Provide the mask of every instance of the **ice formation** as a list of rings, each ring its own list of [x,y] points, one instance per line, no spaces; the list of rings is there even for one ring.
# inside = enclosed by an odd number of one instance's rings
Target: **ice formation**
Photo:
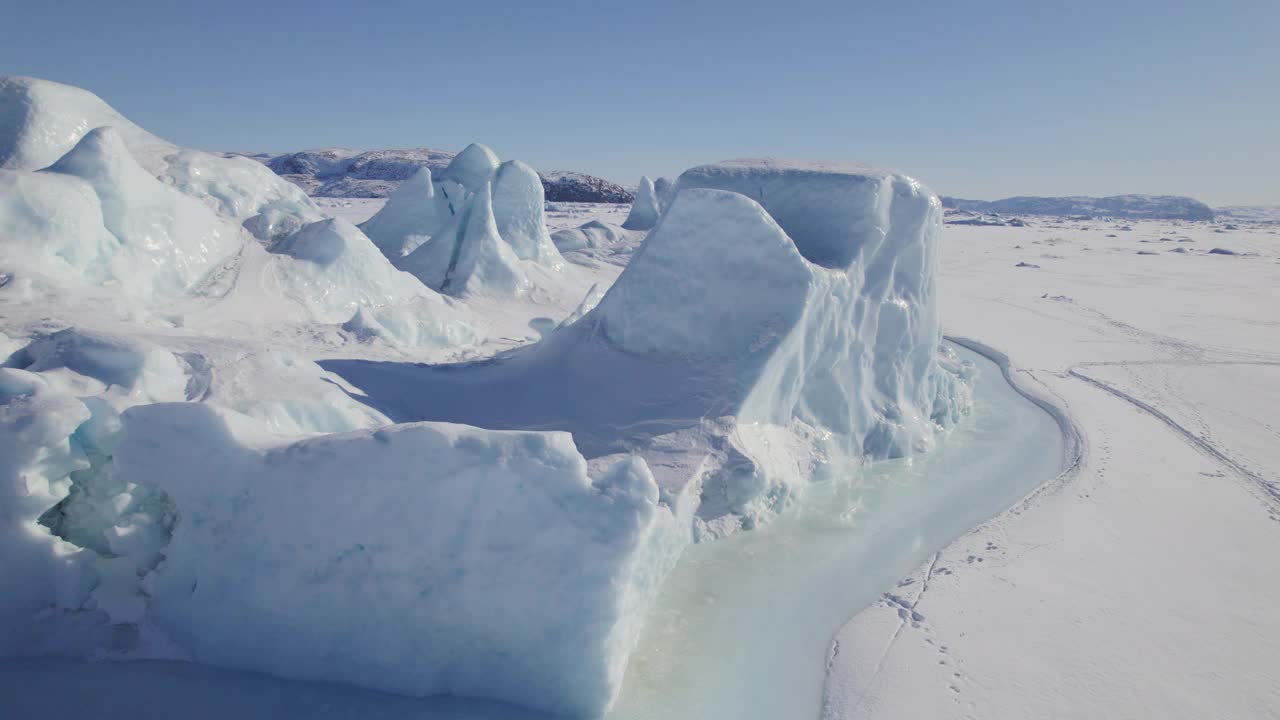
[[[475,294],[505,296],[519,296],[531,286],[523,262],[558,271],[564,263],[546,228],[544,189],[536,170],[518,161],[500,162],[491,150],[475,143],[464,150],[434,179],[425,167],[403,184],[377,214],[360,226],[387,257],[429,287],[453,295]]]
[[[361,224],[360,228],[388,258],[395,260],[410,252],[430,238],[442,224],[430,169],[423,167],[402,183],[373,217]]]
[[[620,227],[597,220],[592,220],[576,228],[567,228],[559,230],[551,235],[551,239],[558,249],[563,252],[582,249],[607,247],[621,240],[623,236]]]
[[[642,176],[636,195],[629,213],[622,227],[629,230],[648,230],[654,227],[660,215],[658,201],[654,184],[647,176]]]
[[[714,535],[771,518],[811,479],[847,474],[855,463],[926,450],[939,430],[952,425],[967,406],[966,385],[942,353],[933,280],[942,212],[935,195],[907,177],[856,166],[807,165],[759,161],[695,168],[684,175],[670,209],[596,308],[538,345],[497,361],[461,367],[409,368],[353,362],[327,365],[365,391],[394,420],[447,420],[494,428],[569,430],[588,458],[635,451],[650,459],[665,498],[675,503],[689,492],[700,492],[702,529]],[[770,190],[768,202],[790,229],[748,195]],[[718,181],[744,192],[698,187]],[[786,189],[795,185],[805,192],[788,196]]]
[[[664,213],[669,206],[674,195],[675,185],[669,178],[663,177],[659,177],[654,183],[654,190],[658,205],[659,213]]]
[[[144,657],[156,648],[197,661],[418,695],[444,692],[497,698],[553,712],[596,717],[612,704],[648,607],[685,545],[769,520],[811,479],[846,475],[855,463],[921,451],[966,408],[966,386],[940,348],[933,280],[941,215],[936,196],[908,178],[862,167],[747,160],[693,169],[661,192],[645,178],[628,222],[634,233],[594,223],[550,237],[545,226],[543,187],[532,168],[471,145],[438,174],[415,175],[362,229],[324,216],[301,192],[257,163],[176,148],[136,127],[90,93],[40,80],[0,79],[0,305],[22,316],[0,334],[0,559],[7,573],[0,599],[0,656],[63,653]],[[468,363],[429,366],[400,361],[409,350],[475,342],[469,306],[552,310],[528,324],[542,341]],[[608,272],[575,281],[559,250],[610,245],[645,231],[649,236],[611,288]],[[384,362],[322,360],[358,348]]]
[[[299,441],[272,438],[244,420],[199,404],[159,404],[128,411],[116,464],[127,476],[154,481],[182,510],[163,562],[145,582],[150,599],[148,618],[199,662],[314,680],[340,681],[410,695],[445,693],[503,699],[555,713],[592,718],[603,713],[614,699],[645,611],[688,540],[688,526],[658,502],[658,488],[643,461],[626,458],[592,476],[568,433],[498,432],[445,424],[410,424]]]

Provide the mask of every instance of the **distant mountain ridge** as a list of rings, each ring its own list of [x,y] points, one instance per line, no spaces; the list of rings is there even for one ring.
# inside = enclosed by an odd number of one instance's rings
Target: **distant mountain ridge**
[[[993,201],[971,200],[943,196],[942,203],[945,208],[981,213],[992,213],[1018,215],[1041,215],[1107,217],[1140,219],[1214,220],[1214,210],[1206,204],[1193,198],[1180,196],[1132,194],[1102,197],[1075,196],[1061,197],[1018,196]]]
[[[456,153],[431,148],[385,149],[360,151],[343,148],[320,148],[276,155],[230,152],[222,154],[248,157],[266,164],[272,171],[296,185],[313,197],[358,198],[386,198],[420,167],[428,167],[436,174],[447,166]],[[548,202],[571,202],[630,203],[634,195],[618,184],[593,176],[571,171],[558,170],[539,172]]]

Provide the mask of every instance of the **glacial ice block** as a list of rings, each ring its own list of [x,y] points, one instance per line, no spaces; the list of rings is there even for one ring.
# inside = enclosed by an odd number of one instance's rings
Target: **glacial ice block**
[[[377,213],[359,226],[388,258],[395,260],[410,252],[433,236],[449,218],[440,216],[430,169],[424,166],[401,184]]]
[[[512,249],[518,258],[555,266],[562,263],[563,259],[552,241],[545,223],[545,197],[543,185],[536,171],[528,165],[519,161],[508,161],[499,166],[492,184],[492,207],[498,234]]]
[[[69,488],[68,474],[89,467],[88,461],[70,436],[91,416],[86,406],[72,395],[58,391],[37,374],[16,369],[0,368],[0,566],[3,578],[0,593],[0,658],[60,650],[58,640],[45,636],[41,618],[78,609],[87,597],[95,580],[89,566],[92,555],[57,538],[38,524],[39,516],[65,496]]]
[[[48,168],[47,172],[77,177],[89,183],[98,196],[104,225],[120,242],[120,252],[125,258],[116,278],[140,294],[176,295],[185,291],[215,265],[237,250],[240,244],[237,229],[226,226],[209,207],[164,185],[139,166],[116,130],[101,126],[85,134],[78,144]]]
[[[174,146],[151,134],[129,121],[91,92],[72,86],[34,78],[17,76],[0,76],[0,168],[19,170],[37,170],[53,163],[77,144],[88,131],[101,126],[114,126],[133,151],[154,150],[155,155],[174,150]]]
[[[612,704],[646,610],[688,539],[688,525],[658,500],[658,489],[643,460],[626,457],[592,478],[569,433],[493,431],[448,424],[420,423],[304,439],[273,437],[242,417],[201,404],[156,404],[126,412],[124,440],[115,455],[116,470],[135,482],[154,483],[174,501],[179,517],[163,561],[145,581],[151,600],[147,618],[197,661],[303,679],[347,683],[407,695],[451,694],[495,698],[555,713],[596,718]]]
[[[910,179],[892,174],[802,170],[820,175],[798,179],[834,204],[862,207],[874,218],[829,216],[825,232],[810,224],[808,240],[858,258],[839,268],[815,263],[763,206],[742,193],[697,187],[683,189],[597,307],[541,342],[492,362],[428,368],[340,362],[327,365],[365,391],[373,403],[399,419],[451,421],[496,428],[568,430],[588,458],[633,451],[645,456],[666,496],[679,497],[691,490],[700,497],[699,515],[715,533],[771,518],[811,479],[851,476],[857,463],[923,451],[968,408],[967,384],[940,343],[934,280],[941,215],[937,196]],[[766,176],[776,171],[767,163],[759,171]]]
[[[480,187],[491,179],[499,164],[499,160],[492,150],[486,146],[478,143],[472,143],[461,151],[440,174],[440,180],[454,182],[473,193],[479,191]]]
[[[629,230],[648,230],[654,227],[660,214],[659,210],[658,199],[653,182],[646,176],[642,176],[630,211],[622,227]]]
[[[460,314],[448,306],[440,296],[425,287],[412,276],[394,267],[356,227],[341,219],[331,218],[306,225],[274,246],[276,276],[286,295],[308,308],[313,317],[321,322],[338,323],[348,321],[361,307],[374,308],[412,303],[435,323],[439,331],[439,343],[422,343],[445,345],[450,327],[464,325]]]

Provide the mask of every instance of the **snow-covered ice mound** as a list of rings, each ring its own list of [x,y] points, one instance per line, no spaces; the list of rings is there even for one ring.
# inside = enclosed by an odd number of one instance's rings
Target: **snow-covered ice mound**
[[[83,296],[85,303],[119,302],[118,314],[129,317],[158,317],[181,325],[189,314],[206,322],[253,313],[264,324],[338,323],[379,317],[377,337],[388,343],[410,347],[442,347],[479,338],[461,312],[409,274],[397,270],[357,227],[326,218],[302,191],[251,159],[222,157],[176,147],[140,129],[95,96],[80,89],[31,78],[4,77],[0,79],[0,258],[10,285],[22,284],[28,300],[65,303],[69,294]],[[470,152],[463,171],[485,166]],[[470,173],[454,173],[470,182]]]
[[[598,220],[593,220],[574,228],[567,228],[559,230],[552,234],[552,240],[558,249],[563,252],[582,249],[607,247],[619,242],[623,238],[623,234],[618,226],[609,224]]]
[[[827,214],[796,227],[805,244],[793,239],[761,205],[742,193],[693,187],[694,179],[715,175],[709,167],[691,170],[666,215],[596,308],[538,345],[486,363],[428,368],[349,361],[324,363],[367,393],[368,401],[396,420],[445,420],[487,427],[568,430],[589,459],[636,451],[648,459],[668,502],[700,493],[703,528],[715,534],[771,517],[810,479],[845,475],[858,462],[923,451],[968,408],[967,387],[941,350],[934,282],[941,213],[937,197],[908,177],[862,169],[761,164],[726,166],[751,187],[801,185],[820,199],[796,199]],[[790,219],[794,210],[780,199],[779,213]],[[806,248],[825,262],[819,265],[806,256]]]
[[[125,413],[125,441],[115,454],[116,467],[128,477],[154,484],[174,500],[181,514],[163,561],[147,579],[148,619],[198,662],[306,679],[336,681],[410,695],[451,694],[497,698],[552,712],[592,718],[606,710],[615,696],[646,610],[688,540],[688,526],[658,501],[658,489],[644,461],[628,458],[592,475],[568,433],[498,432],[445,424],[414,424],[300,440],[272,437],[247,420],[198,404],[158,404]]]

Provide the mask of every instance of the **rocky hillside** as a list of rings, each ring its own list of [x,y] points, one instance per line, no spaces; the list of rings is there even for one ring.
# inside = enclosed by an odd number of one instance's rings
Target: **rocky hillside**
[[[1214,220],[1214,210],[1204,203],[1189,197],[1159,195],[1121,195],[1104,197],[1073,196],[1069,197],[1037,197],[1021,196],[992,201],[970,200],[942,197],[943,206],[947,208],[985,214],[1078,216],[1144,219]]]
[[[426,166],[438,173],[455,157],[453,152],[425,148],[358,151],[339,148],[326,148],[295,152],[275,156],[245,153],[223,153],[227,155],[240,155],[258,160],[314,197],[363,198],[379,198],[388,196],[419,167]],[[630,203],[634,196],[626,189],[605,179],[570,171],[539,172],[548,201],[575,202]]]

